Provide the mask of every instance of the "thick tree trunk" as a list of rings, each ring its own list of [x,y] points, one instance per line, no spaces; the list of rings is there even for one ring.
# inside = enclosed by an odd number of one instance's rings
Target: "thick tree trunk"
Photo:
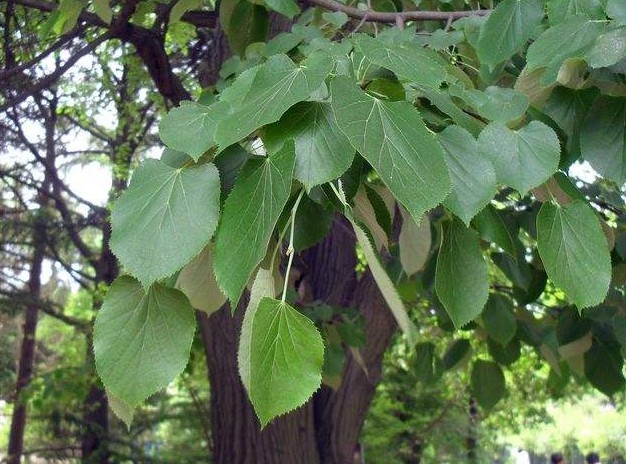
[[[360,351],[366,370],[356,361],[348,350],[341,386],[336,391],[323,386],[307,404],[295,411],[274,421],[262,432],[237,372],[236,353],[243,312],[242,306],[232,318],[227,307],[208,318],[204,314],[198,317],[207,355],[211,389],[212,427],[215,447],[213,459],[219,464],[353,464],[360,431],[380,377],[382,357],[396,328],[395,323],[370,275],[357,280],[354,235],[345,222],[337,220],[328,238],[311,250],[303,254],[299,267],[304,274],[303,285],[308,285],[313,299],[327,302],[334,305],[352,306],[359,309],[365,318],[367,346]]]
[[[26,307],[23,328],[23,337],[20,350],[19,366],[15,390],[15,406],[13,411],[8,448],[8,464],[19,464],[23,453],[24,438],[27,416],[27,405],[22,395],[32,377],[36,343],[36,333],[39,310],[38,303],[41,287],[41,275],[42,265],[45,254],[45,237],[46,233],[45,224],[42,219],[38,218],[35,223],[33,236],[34,246],[28,285],[29,297],[31,298]]]

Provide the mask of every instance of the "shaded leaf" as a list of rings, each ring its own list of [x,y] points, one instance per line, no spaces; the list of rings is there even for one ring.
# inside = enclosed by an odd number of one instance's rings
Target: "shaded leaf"
[[[454,220],[447,223],[443,228],[443,237],[437,260],[436,275],[436,292],[439,299],[445,308],[456,328],[460,328],[480,314],[487,300],[489,286],[487,265],[483,257],[476,233],[466,227],[458,220]]]
[[[500,294],[491,294],[483,311],[481,317],[487,332],[492,339],[504,346],[508,344],[514,337],[517,329],[517,324],[515,316],[513,312],[513,302],[508,298]]]
[[[472,393],[481,407],[488,411],[492,409],[503,396],[506,390],[504,375],[500,367],[493,362],[481,360],[477,360],[473,366],[471,376],[471,385]]]
[[[187,297],[194,308],[201,310],[209,315],[218,310],[226,302],[227,298],[220,290],[217,284],[213,270],[212,258],[212,245],[207,245],[199,255],[198,255],[181,270],[176,281],[176,288],[180,289]]]
[[[626,98],[620,97],[601,96],[596,100],[587,116],[580,132],[580,147],[582,156],[603,176],[616,182],[622,184],[626,182]]]
[[[398,241],[400,261],[403,269],[408,276],[415,274],[423,268],[428,258],[432,241],[430,223],[426,214],[419,223],[416,223],[412,216],[407,213],[405,209],[401,207],[400,211],[402,215],[402,224],[399,235]]]

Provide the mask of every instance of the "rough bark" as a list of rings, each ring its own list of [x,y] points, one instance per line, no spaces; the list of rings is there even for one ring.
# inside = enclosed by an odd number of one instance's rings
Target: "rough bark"
[[[357,307],[365,317],[367,346],[360,351],[367,373],[352,356],[348,349],[342,383],[337,391],[323,386],[307,404],[295,411],[277,419],[262,432],[237,373],[236,353],[243,312],[240,306],[233,318],[226,307],[209,318],[199,314],[199,322],[207,356],[211,390],[212,424],[215,444],[214,459],[217,464],[281,464],[290,463],[313,464],[352,464],[358,444],[358,437],[380,376],[382,357],[396,328],[395,323],[370,275],[366,273],[361,279],[357,279],[354,236],[346,224],[339,219],[334,225],[331,234],[317,246],[303,254],[298,264],[304,276],[302,285],[310,285],[311,298],[337,305]]]

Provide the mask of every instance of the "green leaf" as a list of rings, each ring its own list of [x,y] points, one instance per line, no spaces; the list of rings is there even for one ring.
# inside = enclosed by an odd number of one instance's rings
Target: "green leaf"
[[[500,367],[496,364],[492,362],[483,360],[478,360],[474,363],[471,375],[471,385],[472,393],[481,407],[488,411],[492,409],[503,396],[506,390],[504,375]]]
[[[289,412],[304,404],[321,385],[321,377],[324,355],[324,344],[321,336],[312,321],[284,302],[266,297],[259,302],[252,325],[250,348],[250,383],[249,396],[263,429],[275,417]]]
[[[557,171],[560,155],[560,144],[557,136],[551,128],[539,121],[533,121],[516,132],[499,123],[490,123],[481,133],[478,140],[484,153],[492,162],[495,168],[498,180],[514,188],[523,194],[546,181]]]
[[[619,345],[615,344],[604,343],[595,337],[591,349],[586,352],[584,356],[584,368],[585,376],[593,386],[609,396],[624,390],[626,383],[623,372],[623,360],[619,350]]]
[[[265,5],[270,9],[275,11],[291,19],[296,15],[300,13],[300,10],[297,4],[292,0],[264,0]]]
[[[136,280],[128,276],[122,276],[115,280],[109,289],[95,322],[93,346],[97,370],[107,390],[130,407],[135,407],[154,393],[168,385],[186,367],[195,330],[195,319],[193,310],[185,296],[179,291],[158,284],[152,285],[146,292]]]
[[[283,115],[280,121],[266,128],[265,139],[268,146],[277,145],[290,138],[295,139],[296,163],[294,176],[304,184],[309,191],[313,186],[328,182],[341,176],[350,166],[354,158],[355,151],[346,137],[337,126],[330,104],[319,102],[303,102],[297,104]]]
[[[289,142],[278,152],[266,158],[254,157],[246,163],[231,193],[226,200],[215,241],[214,250],[214,270],[218,284],[234,306],[238,300],[253,271],[265,255],[272,232],[289,197],[295,158],[293,142]]]
[[[626,98],[620,97],[601,96],[596,101],[588,113],[580,133],[580,146],[582,156],[603,176],[616,182],[621,185],[626,181]]]
[[[561,287],[580,309],[602,303],[607,293],[611,276],[611,264],[607,243],[596,214],[584,201],[576,200],[562,207],[549,203],[544,203],[537,217],[537,246],[548,276],[557,286]]]
[[[407,311],[385,269],[381,264],[377,255],[366,233],[353,219],[349,218],[356,235],[357,241],[361,246],[366,260],[379,289],[400,328],[406,336],[410,346],[414,346],[417,340],[417,329],[408,316]]]
[[[626,24],[626,4],[621,0],[608,0],[606,4],[606,14],[617,22],[622,25]]]
[[[297,253],[314,245],[324,238],[330,230],[334,215],[333,211],[324,208],[317,203],[311,200],[308,196],[304,196],[301,201],[296,213],[294,232],[294,248]]]
[[[599,35],[607,28],[605,22],[590,20],[580,16],[575,16],[547,30],[529,47],[527,55],[527,69],[531,70],[542,67],[548,68],[540,81],[545,84],[555,83],[561,65],[569,58],[583,58],[586,52]]]
[[[544,14],[543,9],[545,0],[505,0],[496,7],[482,27],[477,46],[477,52],[481,62],[492,67],[508,59],[525,45],[540,24]]]
[[[491,205],[487,205],[472,221],[472,225],[478,232],[482,239],[495,243],[511,256],[516,257],[516,246],[512,235],[505,223],[500,213]]]
[[[402,224],[399,235],[398,242],[400,261],[403,269],[408,276],[415,274],[423,268],[428,258],[432,241],[430,225],[426,214],[418,224],[413,218],[403,207],[399,207],[402,217]]]
[[[483,91],[477,90],[468,90],[464,92],[463,97],[480,115],[489,120],[504,123],[521,118],[525,113],[529,105],[528,97],[524,94],[513,89],[503,88],[495,86],[491,86]]]
[[[447,370],[453,369],[460,365],[462,362],[468,358],[471,351],[471,346],[469,340],[465,339],[456,340],[449,346],[444,355],[443,362],[444,368]]]
[[[580,15],[590,19],[597,19],[595,20],[605,19],[604,12],[600,0],[548,0],[547,9],[550,23],[554,25],[560,23],[569,18],[576,15]]]
[[[460,328],[480,314],[487,300],[489,286],[487,265],[483,257],[476,233],[457,220],[447,222],[443,229],[443,238],[436,265],[436,293],[451,319],[456,327]]]
[[[396,74],[399,78],[410,81],[421,86],[437,89],[448,77],[446,69],[447,64],[437,53],[414,42],[396,42],[361,34],[356,37],[356,48],[372,63],[390,70]]]
[[[275,284],[272,271],[259,267],[251,288],[249,301],[245,312],[239,341],[237,358],[238,362],[238,371],[246,391],[250,393],[251,359],[251,341],[254,317],[259,304],[262,298],[267,297],[273,297],[276,295]]]
[[[188,298],[193,307],[203,311],[209,315],[218,310],[226,302],[226,298],[219,289],[213,270],[212,257],[212,247],[209,243],[199,255],[198,255],[181,270],[176,281],[176,288],[180,289]]]
[[[242,139],[264,125],[278,121],[283,114],[293,105],[304,100],[313,92],[319,88],[333,67],[333,61],[331,57],[321,52],[310,56],[298,67],[287,55],[276,55],[269,58],[267,62],[260,66],[254,77],[250,90],[240,104],[233,107],[232,112],[218,123],[216,133],[216,140],[219,145],[225,147]]]
[[[218,119],[227,106],[220,102],[209,107],[193,102],[185,102],[185,104],[171,110],[159,124],[159,135],[164,144],[173,150],[188,154],[196,161],[209,149],[215,145],[215,132]]]
[[[350,140],[352,144],[372,166],[397,200],[404,205],[417,222],[423,213],[441,202],[450,189],[450,180],[445,163],[443,150],[432,133],[427,129],[418,112],[407,102],[385,102],[374,98],[361,91],[353,80],[345,77],[338,77],[331,82],[332,105],[336,115],[338,125]]]
[[[492,358],[500,365],[509,366],[518,360],[521,355],[521,344],[518,338],[512,339],[508,344],[504,346],[490,338],[487,339],[488,351]]]
[[[453,212],[468,225],[471,219],[490,202],[496,192],[496,173],[490,161],[484,157],[475,138],[470,133],[458,126],[450,126],[438,135],[439,140],[445,151],[445,160],[449,170],[453,187],[451,192],[444,202],[445,206]]]
[[[112,19],[113,13],[112,9],[110,5],[110,0],[93,0],[93,5],[95,13],[105,22],[109,25]],[[127,426],[130,427],[130,420]]]
[[[213,164],[205,164],[177,170],[158,160],[147,160],[134,172],[129,188],[121,195],[114,208],[111,216],[112,232],[110,247],[126,270],[139,278],[143,285],[147,287],[156,280],[173,274],[196,256],[210,240],[217,225],[219,210],[220,185],[218,172]]]
[[[590,67],[595,68],[609,67],[623,60],[626,55],[626,27],[620,27],[608,31],[598,36],[594,44],[586,54],[585,59]]]
[[[444,367],[442,361],[436,356],[434,343],[426,342],[415,345],[413,367],[415,371],[415,376],[417,380],[427,384],[437,381],[443,373]]]
[[[504,346],[508,344],[514,337],[517,329],[517,324],[515,316],[513,312],[513,302],[508,298],[499,294],[491,294],[483,311],[481,317],[487,332],[492,339]]]
[[[135,408],[131,406],[111,393],[107,392],[108,405],[111,410],[126,426],[128,431],[130,430],[135,412]]]
[[[230,49],[236,54],[244,56],[246,47],[252,43],[265,41],[269,28],[269,19],[268,12],[264,6],[251,3],[246,0],[221,0],[220,5],[219,16],[222,29],[227,36]]]

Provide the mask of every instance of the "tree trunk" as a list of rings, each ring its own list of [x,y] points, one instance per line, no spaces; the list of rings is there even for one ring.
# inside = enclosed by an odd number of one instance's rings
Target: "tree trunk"
[[[317,246],[303,254],[299,267],[304,276],[303,285],[308,285],[313,300],[321,300],[333,305],[357,307],[365,318],[367,345],[359,351],[367,371],[363,369],[348,350],[341,384],[337,392],[324,385],[307,404],[295,411],[275,420],[262,431],[237,373],[236,353],[244,306],[242,304],[232,318],[227,307],[208,318],[203,314],[198,317],[207,356],[211,390],[212,426],[215,447],[213,459],[219,464],[289,464],[353,464],[358,446],[358,437],[380,378],[382,357],[397,326],[369,272],[358,280],[355,271],[356,264],[354,234],[344,221],[336,220],[330,235]]]
[[[13,411],[8,448],[8,464],[19,464],[23,453],[24,438],[27,416],[27,404],[22,394],[32,378],[36,341],[36,333],[39,309],[38,304],[41,288],[41,275],[42,265],[45,254],[46,231],[45,222],[41,215],[35,219],[33,235],[34,246],[30,270],[28,289],[30,300],[27,304],[24,317],[23,332],[23,337],[20,350],[19,366],[15,390],[15,406]]]

